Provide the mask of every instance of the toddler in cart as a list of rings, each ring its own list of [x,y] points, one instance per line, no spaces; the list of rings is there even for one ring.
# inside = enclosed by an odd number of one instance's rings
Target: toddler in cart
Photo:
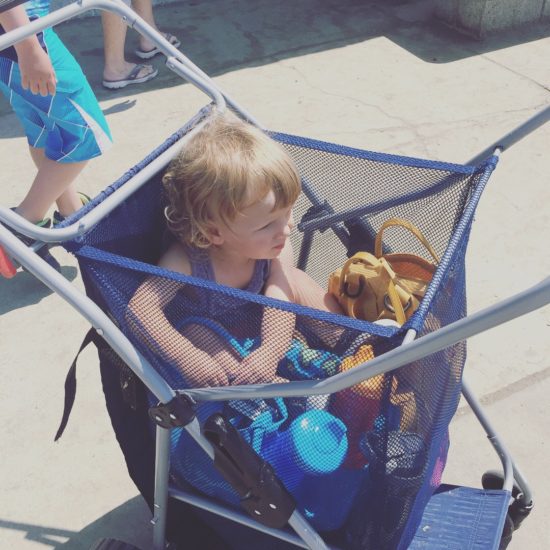
[[[262,131],[230,114],[215,114],[190,140],[170,165],[162,180],[169,198],[165,214],[170,231],[175,238],[161,257],[158,265],[169,270],[214,282],[218,284],[326,311],[342,313],[337,301],[304,272],[293,266],[293,256],[289,236],[294,225],[292,209],[301,191],[300,179],[292,160],[283,148]],[[182,286],[179,282],[152,276],[138,288],[129,305],[130,317],[157,349],[162,349],[165,358],[181,372],[188,387],[271,382],[277,379],[277,365],[295,342],[295,313],[267,306],[263,307],[259,342],[245,350],[217,323],[209,322],[211,317],[219,317],[221,304],[208,299],[198,317],[194,315],[180,331],[167,318],[165,310]]]

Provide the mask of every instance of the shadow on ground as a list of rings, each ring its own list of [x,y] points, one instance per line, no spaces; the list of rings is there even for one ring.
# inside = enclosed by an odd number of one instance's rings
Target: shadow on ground
[[[38,303],[53,292],[31,273],[20,270],[14,278],[10,279],[5,279],[0,277],[0,294],[3,298],[0,302],[0,316],[14,310]],[[67,280],[72,281],[78,276],[77,268],[73,266],[62,266],[61,273]]]
[[[485,40],[478,40],[458,33],[432,18],[432,0],[296,0],[282,0],[275,2],[268,0],[182,0],[176,3],[156,7],[155,11],[158,27],[177,35],[182,41],[182,51],[197,65],[209,75],[213,77],[245,67],[253,67],[292,57],[339,47],[379,37],[387,38],[426,62],[435,63],[446,63],[542,38],[550,35],[550,25],[529,25],[517,30],[503,32]],[[162,67],[161,55],[152,62],[161,68],[158,77],[148,83],[115,91],[102,89],[101,85],[103,62],[102,36],[99,16],[75,19],[58,26],[57,30],[81,64],[99,99],[125,98],[142,92],[181,84],[181,78]],[[138,61],[132,53],[137,44],[137,33],[130,32],[126,46],[128,58]],[[4,128],[0,133],[0,139],[23,135],[16,129]],[[115,109],[128,109],[134,105],[126,100],[116,105]],[[10,111],[6,101],[1,101],[0,116]]]
[[[0,530],[20,531],[25,539],[43,545],[44,549],[81,550],[87,550],[100,538],[115,538],[142,548],[145,550],[150,538],[150,513],[144,501],[140,496],[136,496],[96,520],[78,532],[65,529],[10,521],[0,519]]]

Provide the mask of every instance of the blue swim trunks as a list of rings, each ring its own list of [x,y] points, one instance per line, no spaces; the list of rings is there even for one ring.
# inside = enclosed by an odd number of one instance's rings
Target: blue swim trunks
[[[55,161],[65,163],[84,161],[97,157],[107,150],[112,142],[110,131],[96,98],[79,65],[52,29],[46,29],[41,37],[51,60],[58,81],[55,95],[43,97],[39,95],[35,95],[21,87],[21,77],[18,64],[8,57],[0,56],[0,89],[7,98],[23,126],[29,145],[36,148],[44,149],[46,157]]]

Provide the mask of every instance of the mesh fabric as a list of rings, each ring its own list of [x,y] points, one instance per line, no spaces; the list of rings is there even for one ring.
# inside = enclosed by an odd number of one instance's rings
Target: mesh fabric
[[[290,344],[264,360],[262,375],[270,379],[299,380],[325,378],[399,345],[407,329],[414,328],[421,337],[465,315],[465,253],[474,209],[495,161],[478,168],[367,152],[281,134],[273,134],[291,154],[303,179],[304,190],[294,210],[303,230],[292,237],[294,250],[308,273],[325,288],[329,273],[342,265],[352,245],[372,252],[372,239],[384,221],[394,217],[406,218],[420,228],[442,260],[421,306],[403,328],[395,329],[287,303],[164,270],[154,266],[166,244],[160,173],[149,181],[79,241],[67,246],[77,256],[88,292],[174,389],[231,384],[245,358],[262,347],[262,320],[269,314],[275,329],[294,317],[295,327]],[[199,404],[198,417],[202,421],[214,412],[224,412],[258,453],[270,462],[295,498],[298,508],[327,539],[348,548],[406,548],[412,539],[429,498],[440,482],[448,447],[448,425],[457,407],[466,350],[464,342],[390,373],[384,374],[332,395],[272,400],[254,400]],[[231,506],[238,507],[238,497],[212,466],[204,453],[183,430],[174,430],[172,437],[172,478]],[[385,251],[413,253],[430,259],[423,247],[406,231],[390,228],[384,236]],[[174,137],[176,141],[192,127],[192,123]],[[110,193],[93,201],[91,208]]]

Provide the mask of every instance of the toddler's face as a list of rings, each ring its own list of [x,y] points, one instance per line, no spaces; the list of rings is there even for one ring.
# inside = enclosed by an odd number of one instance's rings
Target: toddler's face
[[[275,203],[275,195],[270,191],[264,198],[241,211],[233,221],[226,224],[225,228],[219,229],[224,241],[224,245],[245,254],[252,259],[273,259],[279,256],[285,245],[294,225],[291,207],[273,210]]]

